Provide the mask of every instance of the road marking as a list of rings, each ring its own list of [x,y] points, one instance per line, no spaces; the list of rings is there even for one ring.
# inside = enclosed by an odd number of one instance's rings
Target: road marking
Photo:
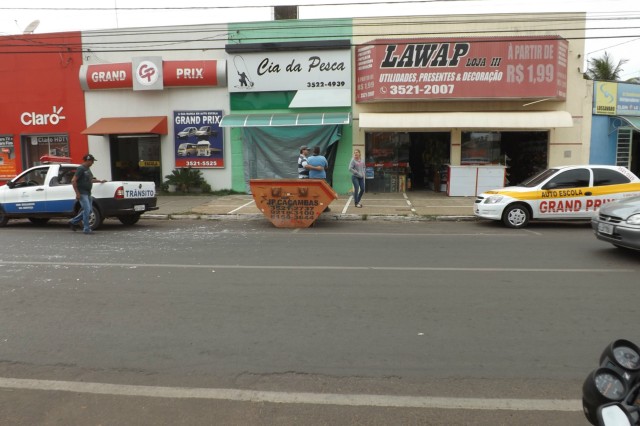
[[[233,214],[238,211],[254,203],[254,202],[252,199],[251,201],[227,213],[228,214]]]
[[[413,206],[407,195],[403,191],[403,194],[402,194],[412,213],[416,214],[416,210]]]
[[[353,199],[353,196],[349,196],[349,197],[346,202],[342,210],[342,212],[341,214],[345,215],[347,211],[350,204]]]
[[[406,396],[384,395],[316,393],[260,391],[239,389],[209,388],[160,387],[152,386],[123,385],[100,383],[4,378],[0,378],[0,389],[19,389],[69,392],[108,395],[163,398],[202,399],[295,404],[313,404],[351,406],[365,406],[411,408],[528,411],[560,411],[577,412],[582,411],[581,400],[504,399],[460,398]]]
[[[558,273],[635,273],[635,269],[563,268],[517,268],[441,267],[383,266],[330,266],[312,265],[308,266],[296,265],[196,265],[174,264],[142,264],[120,263],[99,263],[65,262],[23,261],[6,261],[2,260],[0,265],[30,265],[53,266],[111,267],[130,268],[139,268],[143,267],[160,268],[201,269],[235,269],[298,270],[351,270],[416,271],[450,271],[473,272],[528,272],[547,273],[551,272]]]

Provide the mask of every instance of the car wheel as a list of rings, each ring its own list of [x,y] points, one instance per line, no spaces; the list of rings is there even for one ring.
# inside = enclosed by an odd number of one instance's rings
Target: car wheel
[[[92,206],[92,210],[90,214],[89,224],[91,230],[95,230],[101,226],[104,220],[95,204],[93,205]],[[75,214],[76,216],[79,212],[79,211],[78,209]],[[82,221],[82,219],[80,223],[84,223]]]
[[[51,219],[47,218],[29,218],[29,221],[33,224],[38,226],[42,226],[46,225],[49,221]]]
[[[508,227],[513,228],[521,228],[525,227],[528,223],[530,219],[530,215],[529,211],[525,205],[519,204],[514,204],[507,207],[504,212],[502,218],[503,223]]]
[[[139,214],[135,214],[133,215],[119,216],[118,218],[120,222],[124,225],[129,226],[136,224],[139,220],[141,215]]]
[[[102,224],[104,220],[101,215],[99,211],[95,205],[92,205],[92,211],[90,217],[90,227],[93,231],[94,230],[100,227]]]
[[[9,220],[4,211],[1,207],[0,209],[0,227],[3,227],[7,225],[8,221]]]

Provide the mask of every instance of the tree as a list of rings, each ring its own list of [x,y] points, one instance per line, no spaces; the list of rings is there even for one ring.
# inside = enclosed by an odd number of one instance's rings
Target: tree
[[[616,66],[614,63],[614,59],[605,51],[601,58],[595,58],[588,60],[588,68],[584,75],[587,79],[603,81],[618,81],[623,70],[622,66],[628,62],[628,59],[619,60]]]

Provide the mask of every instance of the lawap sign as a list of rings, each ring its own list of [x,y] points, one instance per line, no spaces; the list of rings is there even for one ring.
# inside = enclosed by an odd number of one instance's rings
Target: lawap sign
[[[81,86],[84,91],[114,89],[153,90],[161,90],[165,87],[224,87],[226,83],[226,61],[213,60],[173,61],[163,61],[155,56],[145,58],[134,58],[133,63],[121,63],[86,65],[81,66],[80,73],[80,80]]]
[[[447,39],[408,39],[392,40],[386,39],[374,40],[356,48],[356,102],[368,102],[386,100],[493,99],[541,98],[560,100],[566,99],[568,42],[557,36],[536,37],[496,37]]]

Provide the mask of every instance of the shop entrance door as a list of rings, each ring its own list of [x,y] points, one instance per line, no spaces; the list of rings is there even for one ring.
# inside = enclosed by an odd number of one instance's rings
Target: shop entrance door
[[[113,180],[134,181],[153,181],[159,186],[162,182],[160,148],[160,135],[110,135],[110,153],[112,161],[112,174]]]
[[[403,192],[407,190],[421,190],[428,189],[436,191],[440,191],[446,182],[446,169],[445,165],[450,163],[450,145],[451,137],[449,132],[367,132],[365,138],[365,144],[367,172],[366,191],[371,192]]]

